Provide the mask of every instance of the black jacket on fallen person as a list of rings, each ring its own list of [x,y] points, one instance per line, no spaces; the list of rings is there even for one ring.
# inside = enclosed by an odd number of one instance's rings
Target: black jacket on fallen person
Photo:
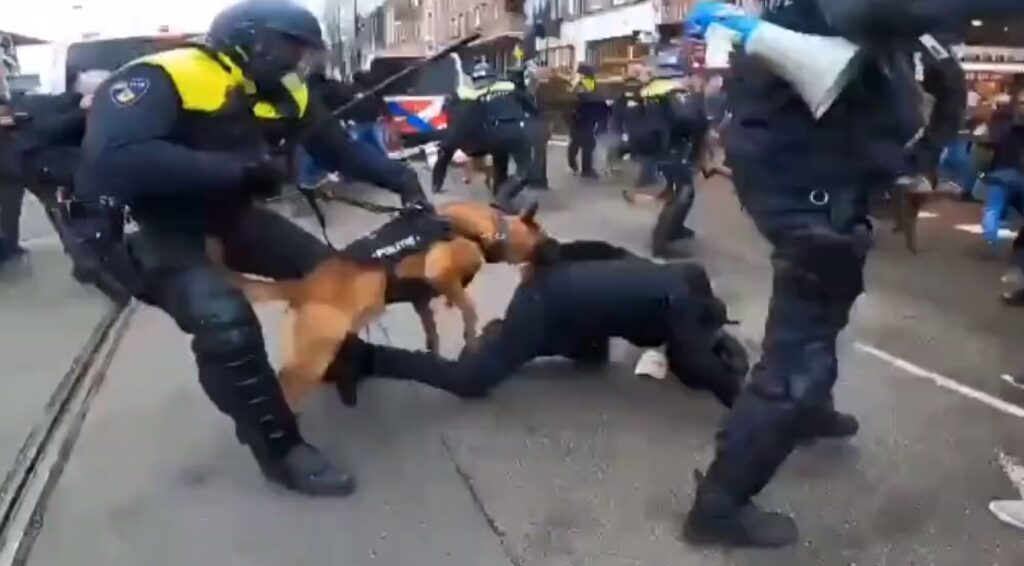
[[[203,233],[223,224],[226,218],[253,199],[243,184],[243,172],[254,163],[272,156],[290,160],[290,146],[303,133],[302,145],[319,165],[354,178],[379,185],[402,195],[404,201],[422,198],[422,190],[406,167],[383,156],[370,155],[329,115],[329,111],[311,90],[306,111],[301,117],[294,110],[284,118],[265,122],[253,114],[253,102],[240,88],[229,92],[223,106],[215,112],[199,112],[185,109],[175,84],[165,69],[142,60],[117,71],[96,93],[87,123],[81,166],[76,177],[76,197],[86,200],[105,195],[118,198],[131,206],[134,218],[141,224],[178,232]],[[278,105],[295,105],[286,91]],[[184,47],[201,51],[203,56],[213,56],[199,47]]]
[[[550,267],[537,269],[530,280],[524,280],[515,294],[535,294],[543,304],[547,333],[543,338],[549,352],[566,354],[581,343],[596,338],[619,337],[641,347],[661,346],[670,331],[669,325],[673,317],[666,314],[673,309],[681,307],[694,296],[712,296],[706,277],[695,277],[693,266],[683,262],[656,265],[650,263],[642,269],[637,268],[635,257],[620,260],[559,262]]]

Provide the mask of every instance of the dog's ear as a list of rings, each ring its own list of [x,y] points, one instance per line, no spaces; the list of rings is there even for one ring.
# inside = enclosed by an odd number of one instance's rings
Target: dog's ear
[[[535,200],[524,207],[524,210],[520,214],[522,221],[529,225],[536,225],[535,218],[536,214],[539,208],[539,202]]]

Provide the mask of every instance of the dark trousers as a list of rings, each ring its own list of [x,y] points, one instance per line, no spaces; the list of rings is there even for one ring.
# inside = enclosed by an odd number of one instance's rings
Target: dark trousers
[[[652,248],[656,254],[667,253],[667,246],[674,241],[691,237],[694,233],[685,225],[695,201],[695,188],[693,182],[693,170],[691,165],[683,161],[683,156],[674,151],[671,151],[656,161],[658,168],[666,180],[666,191],[669,195],[656,221],[652,234]]]
[[[530,184],[540,187],[544,187],[548,186],[547,164],[547,157],[548,143],[550,140],[550,127],[547,121],[537,116],[526,123],[529,135],[531,147],[531,154],[533,166],[529,179]]]
[[[596,142],[595,127],[591,124],[581,124],[573,126],[570,132],[570,140],[567,152],[567,161],[569,166],[574,172],[578,172],[589,175],[596,174],[593,161],[594,153]],[[578,167],[577,160],[580,159],[582,168]]]
[[[726,501],[738,507],[744,505],[767,484],[794,447],[798,432],[832,409],[832,389],[837,379],[836,339],[848,323],[850,309],[863,290],[863,270],[871,236],[867,215],[867,190],[855,187],[809,190],[786,189],[764,183],[764,178],[734,166],[734,179],[741,202],[761,232],[772,244],[773,290],[764,333],[762,359],[754,366],[749,385],[745,388],[719,434],[716,456],[698,493],[697,505]]]
[[[155,228],[141,220],[139,232],[131,238],[130,247],[139,268],[146,299],[171,316],[182,330],[192,336],[192,346],[202,387],[216,407],[234,421],[239,439],[249,445],[258,459],[274,459],[282,457],[301,440],[294,416],[285,401],[266,353],[260,324],[250,304],[239,290],[229,283],[221,269],[212,265],[205,252],[205,240],[202,234],[183,234]],[[330,255],[330,250],[314,236],[276,213],[257,207],[249,207],[218,234],[226,251],[226,261],[231,269],[277,279],[302,277]]]
[[[21,219],[25,193],[30,192],[39,200],[43,207],[48,219],[60,235],[60,231],[57,222],[57,186],[38,183],[27,183],[13,181],[0,181],[0,237],[15,244],[21,240]]]
[[[496,124],[487,130],[488,147],[493,159],[495,198],[498,203],[506,207],[512,207],[513,200],[525,187],[534,169],[531,144],[525,124],[518,122]],[[515,163],[516,174],[510,178],[508,168],[510,159]]]

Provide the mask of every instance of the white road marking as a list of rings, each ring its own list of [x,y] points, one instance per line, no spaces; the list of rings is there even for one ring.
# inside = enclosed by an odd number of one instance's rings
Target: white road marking
[[[1010,403],[986,393],[964,385],[954,380],[923,368],[872,346],[858,342],[854,346],[860,350],[905,371],[913,376],[928,380],[943,388],[983,403],[1005,414],[1024,419],[1024,407]]]
[[[980,224],[959,224],[954,226],[955,229],[976,235],[980,235],[984,232]],[[1016,239],[1017,233],[1011,230],[1004,228],[1000,228],[998,237],[1001,239]]]
[[[1019,460],[1008,455],[1001,450],[997,450],[998,460],[1003,470],[1018,491],[1022,499],[1024,499],[1024,465]]]
[[[569,146],[569,140],[562,138],[553,138],[548,141],[549,145],[562,146]]]
[[[940,216],[936,213],[927,211],[920,211],[918,215],[918,218],[927,219],[936,218]]]

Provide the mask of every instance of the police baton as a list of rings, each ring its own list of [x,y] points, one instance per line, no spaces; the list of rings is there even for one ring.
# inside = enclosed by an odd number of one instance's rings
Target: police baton
[[[396,82],[423,69],[429,64],[444,58],[481,38],[481,33],[474,33],[450,45],[441,51],[385,79],[371,88],[357,93],[353,99],[335,110],[325,119],[316,123],[303,133],[301,137],[306,137],[314,133],[328,123],[339,119],[363,100],[368,97],[376,94]]]

